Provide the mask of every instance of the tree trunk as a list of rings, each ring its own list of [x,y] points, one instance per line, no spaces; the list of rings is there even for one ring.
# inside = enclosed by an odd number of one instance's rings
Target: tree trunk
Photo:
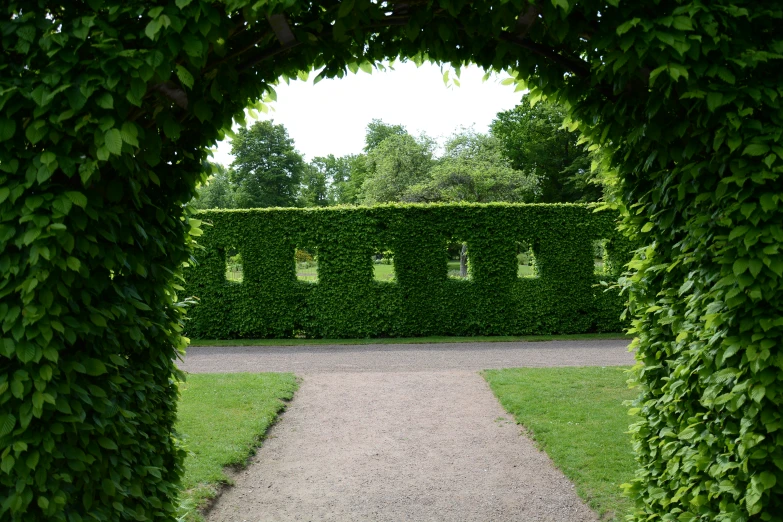
[[[460,254],[460,278],[467,278],[467,243],[463,243]]]

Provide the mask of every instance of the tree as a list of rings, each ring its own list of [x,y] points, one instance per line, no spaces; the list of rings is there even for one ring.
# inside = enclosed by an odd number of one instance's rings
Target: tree
[[[578,144],[579,134],[562,129],[566,113],[563,108],[551,103],[541,102],[532,106],[525,100],[521,104],[510,110],[499,113],[491,126],[491,134],[500,141],[504,154],[511,162],[513,168],[539,178],[540,190],[535,202],[557,202],[598,201],[601,196],[601,189],[597,184],[588,182],[591,176],[591,159],[584,146]]]
[[[434,142],[425,136],[417,139],[407,134],[393,134],[385,139],[367,154],[367,176],[362,184],[358,198],[361,203],[369,205],[403,200],[408,190],[416,184],[424,182],[428,177],[432,162]]]
[[[232,154],[234,158],[230,179],[236,188],[235,205],[240,208],[269,207],[288,207],[296,205],[299,186],[305,171],[305,163],[301,155],[294,149],[294,142],[289,136],[284,126],[270,121],[259,121],[249,128],[240,128],[232,142]]]
[[[538,179],[534,176],[512,168],[508,159],[502,155],[499,139],[468,129],[454,135],[446,142],[444,155],[434,164],[428,180],[410,188],[404,197],[408,201],[458,201],[483,203],[500,201],[509,202],[531,202],[536,199],[538,188]]]
[[[397,124],[387,124],[379,119],[373,119],[366,127],[365,143],[364,152],[368,153],[375,149],[385,140],[393,136],[403,136],[409,134],[404,126]]]
[[[326,192],[325,199],[328,205],[344,204],[351,203],[350,184],[352,176],[352,163],[355,155],[348,155],[340,157],[335,157],[332,153],[324,157],[315,157],[310,163],[311,167],[321,174],[326,184]]]
[[[199,188],[197,197],[192,202],[193,207],[200,209],[226,208],[235,208],[236,204],[235,199],[235,189],[230,179],[230,172],[222,164],[210,163],[208,167],[214,172]]]
[[[316,161],[306,165],[303,171],[301,183],[297,198],[298,206],[309,207],[323,207],[329,205],[328,192],[328,181],[326,172],[319,169]]]

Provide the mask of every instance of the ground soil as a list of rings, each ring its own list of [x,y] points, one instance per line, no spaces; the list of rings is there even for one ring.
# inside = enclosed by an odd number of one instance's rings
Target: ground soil
[[[574,487],[502,409],[479,373],[478,369],[523,366],[619,365],[634,363],[622,340],[536,343],[463,343],[459,344],[308,347],[191,348],[181,367],[189,372],[292,371],[302,378],[301,388],[248,467],[233,474],[234,486],[226,489],[207,515],[209,522],[272,521],[558,521],[569,522],[598,521],[597,517],[576,494]]]

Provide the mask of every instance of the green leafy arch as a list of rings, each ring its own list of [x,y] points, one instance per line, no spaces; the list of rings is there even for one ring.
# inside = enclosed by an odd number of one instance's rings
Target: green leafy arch
[[[185,344],[180,336],[183,308],[177,295],[179,267],[190,258],[190,236],[198,233],[184,205],[191,199],[210,146],[278,79],[323,66],[325,76],[339,76],[386,58],[404,57],[511,70],[536,96],[555,98],[569,106],[575,128],[609,152],[619,178],[625,229],[646,247],[637,255],[630,290],[638,344],[641,421],[634,434],[641,471],[629,491],[638,499],[636,520],[770,520],[783,510],[783,441],[781,437],[783,266],[781,107],[781,4],[776,1],[597,0],[419,1],[143,1],[91,0],[64,2],[10,0],[2,9],[0,65],[0,408],[0,516],[14,520],[173,520],[182,455],[174,433],[177,370],[173,361]]]

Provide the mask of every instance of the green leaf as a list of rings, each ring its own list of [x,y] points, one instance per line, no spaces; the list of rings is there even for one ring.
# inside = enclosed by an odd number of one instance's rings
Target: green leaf
[[[25,245],[29,245],[39,237],[41,233],[41,228],[34,227],[27,230],[23,238],[23,242]]]
[[[40,455],[39,451],[34,451],[29,454],[25,462],[26,466],[31,470],[35,470],[36,467],[39,461]],[[39,406],[39,408],[43,405]]]
[[[106,131],[104,137],[105,141],[105,145],[111,154],[120,155],[122,151],[122,138],[120,130],[113,128]]]
[[[25,134],[28,140],[33,144],[34,144],[41,140],[47,134],[47,130],[46,123],[40,120],[32,123],[26,128]]]
[[[187,6],[193,1],[191,0],[175,0],[175,4],[179,9],[183,9]]]
[[[729,241],[732,241],[744,235],[748,232],[749,228],[748,226],[738,226],[733,229],[729,236]]]
[[[714,110],[722,104],[723,100],[723,94],[719,92],[709,92],[706,98],[707,106],[710,112],[714,112]]]
[[[772,489],[777,482],[776,477],[773,473],[767,471],[763,471],[759,476],[759,481],[766,491],[767,490]]]
[[[91,321],[96,325],[102,327],[106,327],[107,325],[106,319],[101,314],[97,313],[92,313],[90,316]]]
[[[2,458],[2,462],[0,464],[0,468],[4,473],[9,474],[13,468],[15,463],[15,458],[10,454],[8,454]]]
[[[738,276],[745,272],[748,268],[749,263],[747,259],[742,258],[736,260],[733,265],[733,270],[734,274]]]
[[[748,260],[748,266],[751,273],[755,278],[761,271],[763,267],[762,260],[755,258]]]
[[[102,161],[106,161],[110,158],[111,154],[108,149],[105,145],[103,145],[97,149],[96,154],[98,160]]]
[[[20,361],[24,363],[30,362],[35,358],[36,350],[35,346],[29,342],[20,342],[16,349],[16,354]]]
[[[673,27],[678,30],[689,31],[693,30],[693,26],[690,17],[684,16],[675,16],[673,22]]]
[[[5,141],[13,137],[15,133],[16,127],[16,122],[13,120],[5,118],[0,118],[0,142]]]
[[[569,3],[568,0],[551,0],[553,6],[557,7],[561,7],[563,10],[568,11],[569,7]]]
[[[97,359],[92,358],[88,358],[83,361],[84,366],[87,374],[93,376],[98,376],[107,373],[107,369],[104,363]]]
[[[622,35],[629,31],[629,30],[637,25],[641,20],[640,18],[634,18],[618,26],[616,31],[618,36]]]
[[[766,193],[760,196],[760,202],[763,210],[768,212],[773,211],[777,209],[777,202],[780,198],[775,194],[770,193]]]
[[[176,140],[180,137],[181,128],[180,124],[172,118],[168,118],[164,121],[163,128],[164,132],[169,139]]]
[[[70,191],[66,191],[65,195],[72,203],[82,208],[86,207],[88,201],[86,196],[80,192]]]
[[[692,288],[694,281],[689,279],[684,283],[681,286],[678,292],[679,295],[682,295]]]
[[[192,88],[194,83],[194,78],[190,72],[184,67],[180,65],[176,65],[176,72],[177,76],[183,85],[188,88]]]
[[[145,35],[149,38],[153,40],[157,34],[161,29],[163,24],[161,18],[155,18],[149,22],[145,28]]]
[[[668,65],[662,65],[653,70],[650,74],[649,79],[650,85],[651,87],[654,83],[656,79],[660,74],[662,72],[668,69]]]
[[[97,440],[99,444],[102,448],[110,450],[114,450],[118,449],[118,447],[116,443],[112,440],[106,437],[101,437]]]
[[[730,84],[735,84],[736,80],[735,75],[728,69],[724,67],[719,67],[717,73],[720,78],[724,81]]]
[[[139,133],[135,124],[131,122],[124,122],[122,126],[120,131],[121,135],[123,141],[134,147],[138,147],[139,145],[137,137]]]
[[[66,261],[67,266],[68,266],[71,270],[79,272],[81,266],[81,262],[76,258],[72,256],[69,256]]]
[[[113,97],[109,92],[104,92],[96,98],[96,102],[99,107],[106,109],[113,109]]]
[[[4,414],[0,416],[0,437],[3,437],[8,434],[12,431],[16,424],[16,419],[13,414],[9,413]]]
[[[757,143],[752,143],[745,148],[742,153],[744,155],[756,156],[760,156],[766,154],[770,149],[769,145]]]

